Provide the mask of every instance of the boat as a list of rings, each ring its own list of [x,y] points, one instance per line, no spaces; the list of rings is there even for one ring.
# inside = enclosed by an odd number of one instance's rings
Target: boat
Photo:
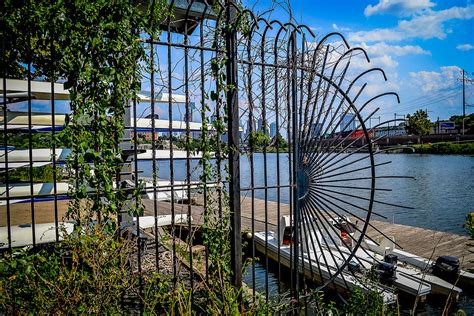
[[[154,216],[144,216],[139,218],[139,225],[141,229],[151,229],[155,227],[155,224],[158,227],[169,226],[173,224],[186,224],[193,219],[186,214],[176,214],[173,221],[173,215],[160,215],[155,218]],[[22,224],[20,225],[10,226],[11,242],[11,247],[15,248],[28,246],[33,244],[33,228],[31,224]],[[56,242],[56,223],[40,223],[34,225],[35,233],[35,243],[36,245]],[[57,226],[58,230],[58,241],[64,240],[65,235],[71,234],[74,229],[74,222],[58,222]],[[8,227],[4,226],[0,228],[0,249],[8,249]],[[137,221],[137,217],[133,218],[135,224]]]
[[[12,248],[28,246],[33,244],[33,228],[31,224],[23,224],[19,225],[7,227],[0,227],[0,249],[5,249],[9,247],[8,240],[9,229],[10,229],[11,239],[11,246]],[[42,223],[34,225],[35,233],[35,245],[56,242],[56,223]],[[74,228],[74,224],[69,222],[58,222],[58,239],[59,241],[63,240],[65,235],[73,232]]]
[[[317,283],[322,284],[332,278],[344,261],[342,257],[333,256],[333,250],[321,247],[313,243],[313,247],[305,248],[304,246],[302,258],[298,263],[299,269],[305,276]],[[283,216],[280,220],[280,235],[272,231],[255,233],[253,237],[257,251],[266,255],[273,260],[278,261],[284,266],[289,267],[292,263],[290,244],[292,227],[288,216]],[[364,274],[350,270],[349,265],[327,285],[338,292],[348,293],[353,289],[358,288],[365,292],[370,291],[376,291],[382,297],[384,304],[389,305],[396,302],[397,296],[391,287],[381,284],[377,284]],[[317,238],[323,238],[319,232],[312,231],[311,234]],[[306,244],[303,240],[301,244]],[[304,224],[308,226],[309,222]]]
[[[362,246],[380,255],[391,255],[397,258],[398,261],[406,265],[414,267],[422,271],[425,276],[426,274],[425,280],[429,282],[434,279],[439,286],[432,284],[436,293],[444,294],[453,292],[458,292],[459,288],[451,283],[470,289],[474,287],[474,273],[473,273],[460,269],[460,264],[459,259],[453,256],[440,256],[434,261],[396,248],[394,240],[382,238],[378,245],[372,241],[366,239]],[[443,284],[442,288],[439,287]]]
[[[71,154],[71,150],[67,148],[39,148],[19,149],[12,146],[3,146],[0,155],[0,172],[21,168],[33,168],[51,165],[64,166]],[[20,203],[39,202],[71,199],[68,195],[70,186],[67,182],[47,183],[12,183],[0,184],[0,207]],[[63,113],[50,113],[26,111],[27,110],[12,111],[9,107],[4,113],[0,114],[0,131],[16,133],[32,133],[58,131],[62,130],[67,120],[67,115]],[[6,91],[2,91],[7,100],[7,106],[26,99],[47,100],[69,100],[69,91],[60,83],[11,79],[2,79],[6,85]],[[33,231],[35,231],[35,244],[53,242],[57,239],[56,233],[57,223],[33,224],[26,223],[21,225],[6,227],[1,227],[0,243],[3,249],[8,246],[17,247],[33,244]],[[131,112],[124,124],[126,131],[139,133],[174,132],[188,132],[196,133],[202,131],[202,123],[185,120],[176,120],[160,119],[159,116],[132,117]],[[143,198],[160,201],[181,201],[189,199],[188,188],[194,190],[200,187],[200,181],[174,181],[171,190],[171,181],[162,179],[152,180],[139,177],[139,181],[145,184]],[[199,152],[173,149],[160,149],[142,148],[138,146],[135,152],[132,146],[123,149],[122,159],[127,163],[131,161],[201,159],[203,155]],[[188,223],[187,215],[176,215],[174,220],[170,214],[156,217],[140,217],[140,228],[147,228],[166,225]],[[148,95],[144,92],[139,92],[137,100],[141,103],[162,103],[167,105],[187,102],[187,98],[183,95],[162,93],[154,96]],[[123,173],[130,175],[124,186],[130,188],[136,188],[132,170],[127,170]],[[60,223],[67,228],[64,232],[69,233],[74,228],[72,223]],[[212,130],[213,126],[209,124],[207,129]],[[125,140],[131,136],[124,135]],[[136,176],[141,172],[137,170]]]
[[[139,225],[141,229],[151,229],[155,227],[155,225],[158,227],[169,226],[173,224],[173,215],[158,215],[157,217],[151,216],[143,216],[139,217]],[[188,216],[187,214],[178,214],[174,216],[174,224],[188,224],[188,218],[192,222],[194,218]],[[137,217],[132,218],[135,224],[137,221]]]
[[[368,238],[364,238],[360,249],[357,250],[356,256],[362,258],[366,255],[374,258],[378,261],[388,263],[396,266],[396,284],[399,289],[410,294],[415,295],[416,283],[420,284],[420,294],[422,294],[421,286],[425,284],[429,284],[431,288],[431,293],[447,296],[449,295],[457,300],[462,292],[462,289],[454,284],[453,279],[449,280],[443,278],[432,270],[428,269],[426,265],[416,264],[416,261],[424,259],[416,255],[395,249],[395,243],[384,238],[378,245]],[[353,225],[348,217],[337,217],[328,221],[343,234],[344,232],[350,234],[354,237],[357,237]],[[411,290],[403,287],[407,287],[411,284]]]
[[[319,223],[319,227],[323,225],[332,225],[332,228],[326,227],[320,231],[315,231],[311,223],[303,223],[305,233],[301,242],[305,258],[309,258],[313,261],[317,258],[321,258],[317,264],[310,263],[300,264],[303,270],[312,269],[319,272],[318,263],[321,270],[337,271],[344,262],[349,261],[338,281],[339,283],[345,279],[348,287],[361,286],[356,282],[352,282],[353,273],[362,278],[367,274],[375,271],[379,277],[379,282],[386,286],[397,288],[399,292],[416,297],[422,301],[430,294],[450,295],[453,299],[458,299],[462,289],[437,275],[401,260],[393,253],[375,251],[366,244],[377,245],[366,238],[356,251],[353,258],[349,260],[354,246],[354,241],[358,239],[357,232],[347,218],[336,217],[327,221],[328,224]],[[257,250],[266,254],[277,261],[278,243],[280,244],[280,256],[282,264],[287,260],[286,265],[289,265],[289,247],[273,232],[261,232],[254,235]],[[281,237],[292,233],[284,232],[292,228],[289,216],[284,216],[280,219]],[[321,277],[316,273],[310,273],[315,281],[321,283]],[[322,278],[327,280],[328,274]],[[265,252],[265,246],[269,247]],[[308,271],[303,271],[307,275]]]

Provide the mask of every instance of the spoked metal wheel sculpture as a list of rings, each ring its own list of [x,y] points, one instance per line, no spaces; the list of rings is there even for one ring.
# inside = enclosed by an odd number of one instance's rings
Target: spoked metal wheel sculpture
[[[302,72],[297,79],[302,87],[307,87],[308,91],[302,91],[300,103],[293,113],[294,135],[295,146],[293,147],[294,173],[296,180],[294,207],[295,237],[300,247],[295,247],[294,260],[301,263],[303,270],[309,270],[314,279],[319,279],[321,289],[329,285],[337,288],[364,287],[362,269],[367,266],[360,257],[360,252],[365,252],[365,257],[369,256],[376,261],[361,245],[364,241],[373,214],[377,214],[373,207],[375,203],[383,203],[375,199],[377,173],[377,168],[387,163],[376,163],[374,143],[376,126],[369,128],[367,123],[371,121],[378,108],[373,108],[372,102],[386,95],[393,95],[398,99],[398,94],[391,92],[383,93],[370,98],[363,95],[367,83],[355,88],[365,75],[374,72],[380,72],[380,76],[386,79],[384,71],[376,68],[357,74],[350,67],[352,58],[359,54],[369,62],[369,58],[363,48],[350,48],[345,39],[339,34],[330,34],[321,40],[314,50],[311,62],[315,63],[314,59],[319,58],[313,70]],[[326,44],[325,40],[336,35],[342,38],[342,50]],[[302,60],[302,68],[312,66]]]
[[[360,251],[372,257],[362,246],[372,216],[375,212],[374,207],[376,190],[377,168],[386,163],[376,163],[374,141],[376,128],[371,128],[367,126],[378,109],[371,108],[372,102],[386,95],[393,95],[398,99],[398,94],[391,92],[383,93],[370,98],[363,95],[367,83],[356,88],[358,81],[371,72],[380,72],[380,76],[386,79],[384,71],[376,68],[358,74],[351,69],[351,59],[359,54],[369,62],[369,58],[363,48],[351,48],[340,34],[330,34],[321,40],[312,53],[320,58],[313,72],[302,72],[298,79],[307,86],[306,96],[301,99],[300,106],[293,112],[296,117],[292,120],[298,122],[295,131],[295,145],[293,149],[294,165],[296,180],[294,207],[295,234],[299,235],[299,248],[295,247],[294,259],[300,261],[303,268],[318,276],[312,278],[320,280],[320,289],[328,286],[350,288],[356,286],[361,287],[368,286],[361,281],[363,267],[367,266],[360,257]],[[325,40],[335,35],[341,36],[343,50],[325,44]]]
[[[377,176],[377,169],[390,162],[377,163],[375,142],[387,134],[376,135],[393,121],[380,122],[380,115],[376,126],[371,123],[378,113],[381,99],[392,96],[399,102],[398,94],[391,92],[370,95],[366,92],[369,78],[373,85],[388,79],[381,68],[369,68],[361,72],[360,64],[371,65],[366,50],[358,47],[352,49],[340,33],[330,33],[318,41],[307,27],[257,19],[252,27],[243,52],[243,79],[247,94],[248,103],[243,111],[248,114],[249,135],[255,132],[266,133],[270,121],[275,120],[277,134],[286,133],[289,144],[290,221],[293,228],[289,249],[292,272],[292,287],[297,298],[300,287],[299,275],[309,276],[319,284],[314,290],[319,290],[328,286],[347,289],[366,286],[362,280],[366,276],[362,272],[369,256],[373,263],[378,261],[362,245],[367,238],[366,233],[369,227],[378,231],[370,222],[373,215],[385,216],[378,213],[374,206],[386,205],[397,206],[377,199],[376,192],[385,190],[376,186],[377,179],[390,176]],[[265,189],[265,200],[269,199],[267,190],[273,189],[267,179],[266,147],[263,147],[264,177],[261,189]],[[275,185],[278,190],[279,202],[281,185],[279,177]],[[254,168],[253,156],[249,154],[250,168]],[[251,190],[257,186],[252,173]],[[278,245],[278,258],[282,258],[283,251]],[[265,253],[269,244],[265,236]],[[277,174],[281,170],[277,159]],[[267,209],[264,222],[268,222]],[[277,236],[279,242],[285,237]]]

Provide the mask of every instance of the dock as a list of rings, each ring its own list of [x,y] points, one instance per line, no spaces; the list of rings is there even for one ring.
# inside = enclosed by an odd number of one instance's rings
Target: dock
[[[464,270],[474,269],[474,240],[467,235],[462,235],[437,231],[429,229],[397,224],[375,220],[371,220],[371,223],[387,236],[393,237],[398,244],[406,251],[423,257],[436,259],[439,255],[449,255],[458,257]],[[280,203],[279,208],[277,202],[254,198],[253,202],[254,216],[253,228],[255,232],[267,230],[276,230],[278,219],[278,208],[281,216],[290,214],[289,204]],[[15,225],[31,223],[31,203],[20,203],[10,205],[10,225]],[[34,202],[36,223],[53,223],[55,218],[53,201]],[[252,199],[247,196],[241,199],[241,212],[242,232],[252,232]],[[204,211],[202,195],[196,193],[193,197],[194,202],[190,207],[194,225],[202,225]],[[160,201],[156,203],[158,215],[171,214],[172,207],[170,202]],[[189,205],[181,202],[174,202],[174,214],[187,214],[189,210]],[[153,216],[155,211],[153,200],[142,199],[145,209],[145,215]],[[58,217],[60,221],[67,211],[68,201],[58,201]],[[7,226],[6,206],[0,206],[0,226]],[[366,234],[375,239],[381,236],[375,229],[369,228]],[[267,208],[267,214],[264,213]]]
[[[387,236],[393,237],[403,250],[420,256],[434,260],[439,256],[444,255],[449,255],[459,257],[462,269],[474,269],[474,240],[467,235],[462,235],[423,228],[386,222],[371,219],[371,223]],[[276,230],[278,219],[278,203],[273,201],[267,201],[267,214],[265,217],[265,200],[254,198],[254,232],[264,231],[266,227],[270,230]],[[251,232],[252,228],[252,199],[248,197],[241,198],[241,219],[243,232]],[[202,213],[204,209],[202,206],[202,196],[198,195],[194,197],[198,206],[193,206],[192,211],[193,219],[197,225],[202,224]],[[150,200],[144,200],[145,210],[146,215],[153,215],[153,202]],[[369,227],[367,234],[375,240],[383,236],[373,228]],[[280,203],[280,215],[288,215],[290,211],[289,205],[284,203]],[[181,211],[176,210],[175,213],[187,213],[187,207],[180,205]],[[168,214],[164,208],[160,214]]]

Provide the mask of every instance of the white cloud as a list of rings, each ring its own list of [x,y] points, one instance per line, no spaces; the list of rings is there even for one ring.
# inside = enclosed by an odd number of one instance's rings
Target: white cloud
[[[397,45],[389,45],[384,42],[380,42],[370,45],[363,42],[358,45],[368,51],[369,57],[374,55],[377,56],[388,54],[397,56],[412,55],[431,55],[430,51],[425,50],[419,46],[409,45],[405,45],[401,46]]]
[[[391,14],[399,16],[410,16],[413,14],[432,7],[436,4],[428,0],[381,0],[375,5],[369,5],[365,8],[364,12],[365,16],[369,16],[379,14]]]
[[[461,68],[457,66],[444,66],[440,67],[440,71],[428,71],[410,72],[409,74],[415,86],[422,91],[426,93],[431,92],[429,93],[437,92],[454,87],[457,81],[460,77]]]
[[[381,28],[368,31],[364,31],[354,32],[349,34],[349,39],[354,42],[399,41],[415,38],[429,39],[433,38],[444,39],[453,30],[446,26],[447,22],[453,20],[471,20],[474,16],[474,5],[470,5],[466,7],[452,7],[448,9],[436,11],[428,9],[408,20],[400,20],[397,26],[392,28]]]
[[[474,46],[470,44],[461,44],[456,46],[456,48],[459,50],[466,51],[473,50],[474,48]]]
[[[350,31],[351,29],[347,27],[341,27],[334,23],[333,22],[332,27],[333,29],[337,31],[342,32]]]
[[[383,69],[390,68],[394,68],[398,66],[398,62],[391,57],[390,55],[385,54],[378,56],[372,57],[371,58],[369,54],[370,60],[370,65],[366,62],[365,58],[361,58],[355,59],[351,62],[353,66],[353,68],[362,69],[367,69],[375,67],[379,67]]]

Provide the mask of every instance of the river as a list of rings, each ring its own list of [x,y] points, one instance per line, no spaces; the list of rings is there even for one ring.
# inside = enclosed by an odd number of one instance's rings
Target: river
[[[466,234],[463,225],[467,213],[474,210],[474,156],[438,155],[396,154],[377,154],[375,158],[375,164],[387,163],[376,167],[376,176],[406,176],[415,178],[376,178],[376,187],[392,191],[377,191],[374,199],[387,203],[412,207],[412,209],[400,208],[384,204],[374,204],[372,218],[408,225],[461,234]],[[265,172],[263,154],[254,154],[254,178],[255,186],[263,186],[265,182]],[[267,186],[277,185],[277,155],[270,152],[267,156]],[[241,188],[250,187],[251,173],[250,162],[248,156],[241,156]],[[280,154],[280,185],[288,184],[288,159],[286,154]],[[174,165],[175,180],[184,180],[186,175],[185,161],[175,160]],[[169,161],[158,161],[157,166],[159,178],[169,179],[170,175]],[[346,188],[332,188],[332,191],[339,191],[344,194],[368,198],[368,191]],[[145,177],[152,177],[152,162],[140,162],[139,167]],[[366,158],[358,162],[346,167],[342,171],[364,168],[370,164]],[[194,181],[199,179],[200,171],[197,162],[193,161],[191,165],[191,177]],[[345,186],[359,187],[368,185],[368,179],[359,181],[345,182]],[[287,203],[289,199],[289,189],[280,189],[280,202]],[[367,154],[354,154],[339,164],[362,159]],[[269,200],[277,201],[277,189],[269,189],[267,192]],[[352,173],[347,176],[370,176],[370,170],[363,170],[356,173]],[[259,190],[255,192],[257,198],[264,198],[264,190]],[[344,197],[349,201],[357,201],[360,205],[360,200],[349,197]],[[374,214],[375,213],[385,216],[385,220]],[[250,191],[243,191],[241,195],[246,195]]]

